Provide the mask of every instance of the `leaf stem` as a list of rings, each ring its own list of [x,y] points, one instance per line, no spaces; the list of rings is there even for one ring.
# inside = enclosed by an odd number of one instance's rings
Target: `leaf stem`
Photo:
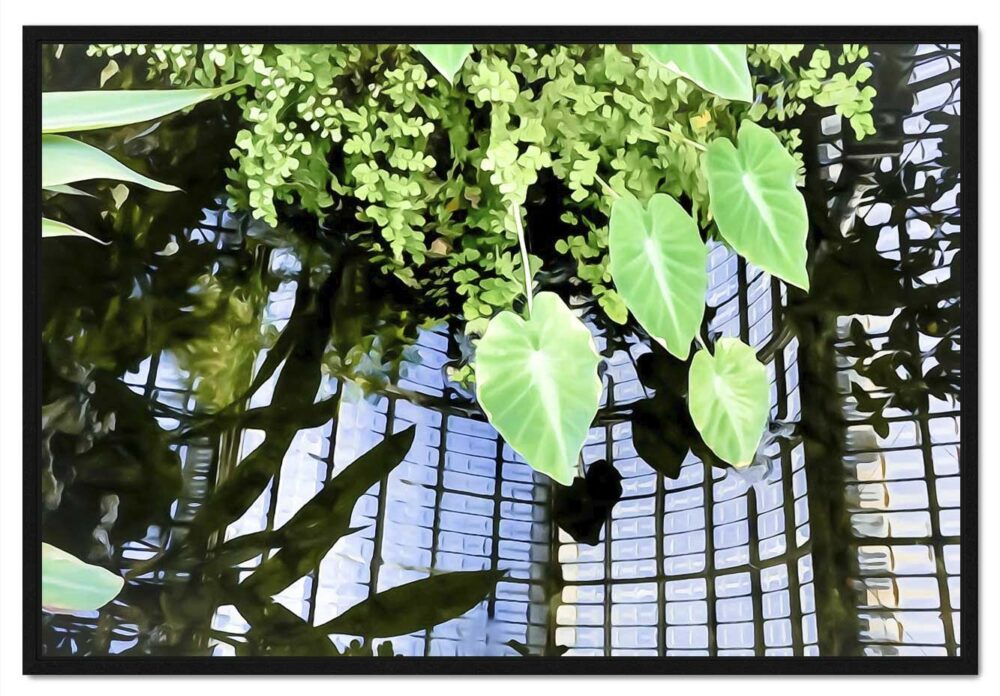
[[[597,181],[601,184],[604,189],[613,199],[617,200],[621,198],[621,195],[614,190],[601,176],[595,173],[594,176]]]
[[[703,152],[707,151],[707,147],[703,144],[682,136],[683,141],[695,148]]]
[[[701,349],[709,352],[706,344],[702,338],[701,333],[700,335],[700,329],[695,335],[695,339],[697,343]]]
[[[672,132],[659,127],[653,126],[652,129],[661,134],[672,138],[679,139],[704,153],[708,148],[703,144],[686,137],[678,133]]]
[[[516,204],[512,203],[511,208],[515,223],[519,244],[524,276],[525,294],[529,319],[532,312],[532,276],[524,231],[521,217],[520,206]]]

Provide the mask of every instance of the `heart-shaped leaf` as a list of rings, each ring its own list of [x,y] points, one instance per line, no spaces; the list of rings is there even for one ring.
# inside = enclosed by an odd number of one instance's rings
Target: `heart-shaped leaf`
[[[123,578],[101,567],[85,563],[76,557],[52,545],[42,543],[42,606],[47,611],[61,613],[96,610],[115,598],[121,590],[124,583]]]
[[[747,62],[745,44],[648,44],[639,46],[641,50],[668,69],[690,80],[707,91],[730,101],[753,102],[752,82]]]
[[[738,468],[751,464],[766,426],[770,409],[769,386],[766,368],[757,360],[754,349],[735,338],[722,338],[716,343],[714,356],[706,350],[700,351],[694,356],[689,373],[688,403],[693,422],[709,448],[724,461]]]
[[[513,312],[503,311],[491,320],[476,349],[475,369],[478,400],[489,420],[510,446],[522,456],[531,467],[564,485],[572,484],[580,453],[599,404],[602,386],[596,370],[600,359],[589,331],[556,294],[544,292],[534,297],[531,317],[526,321]]]
[[[807,291],[810,286],[806,268],[808,220],[805,202],[795,183],[797,164],[773,132],[748,121],[743,121],[738,132],[738,148],[725,137],[711,141],[702,159],[710,196],[710,210],[724,239],[742,256],[764,270]]]
[[[77,132],[138,123],[158,118],[223,94],[243,83],[238,83],[214,89],[141,90],[103,90],[43,93],[42,98],[42,133]]]
[[[42,135],[42,187],[49,187],[95,179],[111,179],[136,183],[158,191],[172,192],[181,190],[174,186],[158,182],[135,172],[99,149],[65,136],[55,135]]]
[[[62,222],[42,217],[42,238],[72,236],[83,237],[103,245],[107,245],[111,243],[103,241],[79,229]]]
[[[691,343],[702,322],[708,280],[706,266],[707,252],[695,222],[673,198],[664,194],[654,194],[645,207],[633,196],[623,196],[616,200],[611,211],[609,241],[610,271],[617,290],[634,316],[652,337],[661,342],[670,352],[683,360],[689,355]]]
[[[454,84],[454,76],[458,73],[467,57],[472,53],[473,48],[472,44],[413,44],[413,47],[420,51],[429,61],[450,83]]]

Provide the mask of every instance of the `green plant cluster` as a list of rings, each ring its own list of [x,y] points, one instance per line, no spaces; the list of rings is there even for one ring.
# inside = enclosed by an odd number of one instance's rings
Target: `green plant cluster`
[[[825,48],[814,50],[806,63],[800,62],[791,63],[805,48],[800,44],[755,46],[748,54],[748,62],[758,70],[765,68],[776,71],[782,78],[777,81],[758,81],[756,88],[758,99],[750,110],[749,117],[755,120],[767,119],[781,123],[802,114],[810,100],[820,107],[831,107],[849,122],[857,139],[874,134],[875,130],[871,113],[876,89],[868,83],[872,75],[871,66],[865,62],[870,52],[866,46],[853,44],[843,45],[837,54]],[[844,69],[830,73],[834,63]],[[791,141],[798,147],[798,139]]]
[[[800,143],[794,119],[812,105],[833,109],[850,121],[858,138],[871,132],[871,88],[866,48],[848,46],[808,49],[801,45],[755,45],[747,51],[757,93],[753,105],[716,98],[629,45],[476,45],[450,84],[416,48],[405,45],[97,45],[89,50],[94,55],[138,54],[147,58],[151,76],[177,86],[220,86],[242,80],[249,88],[235,92],[244,122],[232,153],[236,164],[229,170],[231,204],[277,227],[287,209],[301,209],[314,216],[328,235],[349,235],[381,266],[430,300],[440,319],[453,317],[458,304],[469,331],[482,330],[488,318],[509,307],[525,292],[511,206],[525,206],[530,228],[532,205],[554,204],[562,211],[556,229],[530,230],[554,240],[555,250],[574,265],[581,294],[595,296],[610,321],[623,324],[628,314],[608,272],[607,227],[612,199],[604,187],[645,200],[658,191],[683,200],[703,229],[715,234],[708,208],[708,189],[700,163],[706,143],[720,137],[734,139],[739,121],[748,118],[773,128],[793,154]],[[530,188],[542,177],[554,177],[562,200],[539,200],[552,186]],[[531,257],[532,272],[550,272],[540,255]]]
[[[236,402],[251,379],[254,362],[260,351],[273,345],[279,333],[275,325],[262,322],[268,292],[260,275],[248,276],[237,286],[206,273],[199,277],[190,292],[192,302],[190,316],[204,321],[205,331],[173,349],[179,364],[194,379],[193,390],[200,406],[209,412],[219,411]]]

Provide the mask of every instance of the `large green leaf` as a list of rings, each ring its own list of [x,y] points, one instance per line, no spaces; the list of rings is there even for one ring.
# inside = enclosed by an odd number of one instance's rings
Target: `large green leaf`
[[[450,83],[454,83],[454,77],[461,68],[466,59],[472,52],[473,48],[472,44],[413,44],[413,47],[420,51],[428,60]]]
[[[805,202],[795,183],[797,164],[773,132],[748,121],[743,121],[738,132],[738,147],[723,137],[710,143],[703,157],[703,168],[708,181],[711,212],[723,237],[736,251],[758,267],[800,288],[808,290],[809,280],[806,268],[808,220]]]
[[[689,79],[707,91],[730,101],[753,102],[752,82],[747,62],[745,44],[647,44],[638,47],[652,58],[672,71]]]
[[[480,570],[443,573],[395,587],[376,594],[349,609],[339,616],[317,627],[328,634],[333,633],[364,636],[371,638],[401,636],[434,626],[462,615],[487,598],[504,574],[502,570]]]
[[[47,611],[65,613],[96,610],[115,598],[122,589],[124,582],[123,578],[101,567],[85,563],[76,557],[52,545],[42,543],[42,606]]]
[[[617,290],[634,316],[652,337],[662,343],[673,354],[684,360],[689,355],[691,343],[701,325],[708,280],[706,266],[707,252],[695,222],[673,198],[664,194],[654,194],[645,207],[633,196],[623,196],[615,201],[611,211],[609,242],[610,270]]]
[[[602,383],[596,371],[600,359],[589,331],[556,294],[544,292],[535,297],[531,317],[526,321],[513,312],[503,311],[491,320],[476,349],[475,369],[478,399],[490,422],[514,450],[521,454],[530,466],[564,485],[570,485],[577,469],[578,458],[599,404]]]
[[[155,181],[132,170],[99,149],[65,136],[55,135],[42,135],[42,187],[49,187],[95,179],[111,179],[139,184],[155,190],[169,192],[180,191],[177,187]]]
[[[689,373],[689,408],[694,423],[708,447],[723,460],[739,468],[751,464],[766,426],[770,407],[768,377],[764,365],[760,363],[751,347],[734,338],[722,338],[716,343],[714,356],[706,350],[698,351],[693,359]]]
[[[43,238],[50,237],[55,237],[74,236],[86,238],[103,245],[106,245],[110,243],[101,240],[79,229],[62,222],[42,217],[42,234]]]
[[[140,90],[105,90],[43,93],[42,98],[42,133],[73,132],[119,126],[151,120],[216,97],[240,85],[236,84],[214,89]]]

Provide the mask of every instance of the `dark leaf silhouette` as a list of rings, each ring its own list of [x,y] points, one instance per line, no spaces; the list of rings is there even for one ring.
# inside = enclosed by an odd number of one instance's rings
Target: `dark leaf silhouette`
[[[245,635],[246,641],[237,647],[237,655],[242,656],[318,656],[331,657],[339,655],[339,651],[325,632],[311,625],[279,603],[268,599],[262,603],[256,598],[244,593],[237,591],[236,607],[249,624],[250,628]]]
[[[534,652],[528,646],[521,642],[514,639],[512,639],[504,643],[523,657],[535,657],[539,656],[550,657],[560,657],[570,649],[566,646],[557,644],[552,646],[546,646],[542,651]]]
[[[249,535],[254,538],[240,544],[239,537],[222,546],[220,550],[224,554],[236,551],[280,547],[279,551],[257,568],[242,585],[244,591],[267,597],[279,592],[297,579],[316,569],[337,540],[354,530],[350,526],[352,512],[359,498],[377,482],[385,478],[403,459],[412,446],[416,426],[411,426],[389,436],[359,458],[336,477],[326,483],[323,489],[298,510],[281,528],[267,536]]]
[[[314,422],[313,402],[322,378],[322,359],[328,341],[331,324],[329,293],[333,290],[334,282],[331,276],[318,291],[311,290],[308,282],[300,282],[292,315],[283,333],[290,335],[286,361],[277,380],[271,402],[283,408],[286,418],[273,420],[266,433],[264,442],[241,462],[219,486],[192,522],[189,538],[190,545],[204,542],[213,533],[239,518],[262,493],[279,467],[296,433],[305,426],[300,417],[301,412],[307,414],[306,422]],[[330,417],[335,412],[336,404],[330,404]],[[308,269],[304,269],[303,276],[308,278]]]
[[[684,420],[690,420],[685,399],[669,393],[662,393],[655,398],[642,401],[635,405],[632,418],[632,441],[638,455],[653,469],[671,479],[678,478],[683,461],[689,449],[687,439],[691,434]]]
[[[605,523],[611,510],[622,496],[621,475],[614,467],[602,459],[589,465],[585,478],[576,477],[570,487],[556,486],[553,503],[553,517],[557,525],[579,542],[594,545],[599,542],[601,529]]]
[[[714,466],[729,466],[714,455],[704,442],[691,418],[687,402],[689,359],[682,361],[654,343],[652,351],[641,356],[637,362],[637,373],[644,386],[655,392],[653,396],[637,403],[633,409],[632,426],[633,443],[639,456],[654,470],[672,479],[676,479],[689,450],[707,464]]]
[[[76,437],[62,432],[53,436],[50,446],[57,463],[53,472],[60,481],[71,482],[59,500],[57,509],[46,510],[48,527],[59,531],[51,532],[47,541],[86,559],[94,541],[92,534],[94,528],[72,523],[76,519],[85,519],[109,500],[116,500],[113,522],[107,529],[109,543],[118,544],[125,540],[143,538],[151,524],[166,524],[170,518],[170,507],[182,485],[178,456],[169,446],[168,435],[152,415],[148,402],[115,377],[104,372],[96,372],[94,376],[93,410],[103,419],[114,417],[115,429],[94,442],[94,446],[83,452],[77,451]]]
[[[462,615],[485,599],[492,591],[506,572],[497,570],[451,572],[432,576],[396,587],[376,594],[318,628],[327,633],[333,633],[364,636],[372,638],[404,635],[434,626]]]
[[[889,425],[884,416],[884,410],[891,397],[874,398],[856,382],[851,382],[851,393],[857,404],[857,411],[868,415],[868,421],[880,437],[885,438],[889,436]]]

